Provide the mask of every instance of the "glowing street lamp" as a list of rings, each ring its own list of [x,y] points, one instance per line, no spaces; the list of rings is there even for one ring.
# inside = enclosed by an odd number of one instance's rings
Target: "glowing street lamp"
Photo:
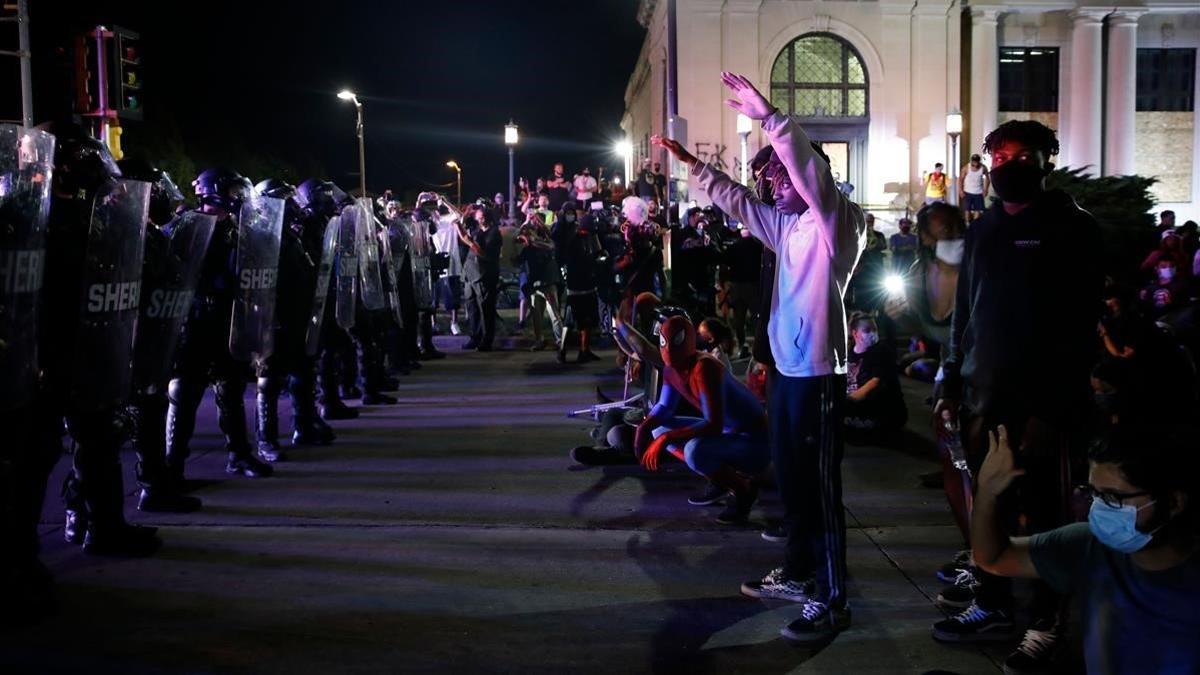
[[[363,116],[363,107],[355,93],[349,90],[342,90],[336,95],[340,100],[353,102],[356,108],[357,118],[356,130],[359,148],[360,197],[366,198],[365,161],[364,127]]]
[[[456,171],[457,183],[457,205],[461,207],[462,203],[462,169],[454,160],[450,160],[444,165]]]
[[[508,149],[508,179],[509,221],[515,223],[514,162],[514,151],[519,139],[518,127],[510,117],[510,122],[504,126],[504,141]]]
[[[624,162],[624,167],[625,177],[627,182],[632,173],[632,157],[633,151],[632,144],[627,140],[621,140],[615,146],[615,152],[623,158]]]

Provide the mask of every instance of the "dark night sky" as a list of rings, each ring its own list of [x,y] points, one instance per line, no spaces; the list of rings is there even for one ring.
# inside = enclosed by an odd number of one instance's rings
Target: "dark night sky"
[[[644,31],[635,19],[639,0],[375,2],[173,2],[78,2],[38,0],[31,4],[34,43],[35,113],[40,120],[55,115],[65,87],[53,66],[53,46],[68,31],[97,22],[124,26],[143,33],[146,123],[127,122],[126,152],[136,154],[138,137],[175,124],[196,164],[235,162],[239,152],[269,153],[301,168],[317,162],[347,190],[358,184],[353,105],[335,99],[336,91],[347,86],[358,93],[365,107],[368,189],[412,190],[454,178],[443,162],[455,158],[464,169],[464,200],[504,190],[508,171],[502,129],[510,116],[520,125],[522,139],[517,151],[517,175],[546,175],[555,159],[566,162],[568,175],[584,164],[620,166],[611,146],[618,137],[624,89],[639,51]]]

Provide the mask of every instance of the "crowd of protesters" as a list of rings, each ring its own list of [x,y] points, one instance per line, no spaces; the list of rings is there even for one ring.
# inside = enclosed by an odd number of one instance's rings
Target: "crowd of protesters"
[[[668,138],[654,140],[684,164],[715,207],[686,210],[677,222],[637,229],[671,257],[670,286],[626,285],[613,319],[619,348],[635,364],[629,375],[643,384],[646,400],[597,406],[597,443],[575,448],[571,457],[584,464],[640,463],[658,469],[664,448],[705,479],[693,505],[725,504],[717,522],[744,524],[761,486],[774,484],[784,505],[783,526],[766,528],[763,538],[788,543],[784,566],[742,586],[744,595],[804,603],[804,613],[782,631],[789,638],[805,641],[827,637],[849,625],[839,467],[842,442],[897,444],[910,421],[930,419],[943,470],[922,479],[943,489],[966,546],[934,573],[947,584],[937,601],[949,614],[931,627],[934,639],[949,643],[1012,641],[1004,672],[1052,672],[1067,649],[1072,595],[1082,601],[1084,657],[1090,672],[1190,672],[1200,660],[1193,641],[1200,628],[1186,606],[1200,594],[1195,415],[1200,411],[1196,357],[1200,352],[1200,234],[1194,221],[1177,225],[1173,211],[1160,212],[1139,269],[1105,269],[1101,230],[1084,205],[1043,185],[1059,147],[1054,131],[1034,122],[1007,122],[987,136],[990,168],[974,153],[955,184],[938,164],[924,179],[924,203],[914,216],[898,217],[890,239],[840,190],[818,145],[810,144],[798,126],[773,110],[742,77],[724,76],[740,110],[753,109],[771,143],[754,161],[755,189],[742,187]],[[1018,606],[1010,577],[1035,578],[1024,630],[1018,631]],[[902,378],[932,385],[924,394],[906,398]],[[760,400],[761,421],[743,404],[748,395]],[[627,210],[626,231],[644,218]],[[753,340],[747,339],[747,317],[757,317]]]

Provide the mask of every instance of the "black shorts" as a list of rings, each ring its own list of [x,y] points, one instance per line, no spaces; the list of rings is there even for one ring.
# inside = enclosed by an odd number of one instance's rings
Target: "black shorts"
[[[964,211],[972,211],[981,212],[985,210],[985,202],[983,194],[964,193],[962,207]]]

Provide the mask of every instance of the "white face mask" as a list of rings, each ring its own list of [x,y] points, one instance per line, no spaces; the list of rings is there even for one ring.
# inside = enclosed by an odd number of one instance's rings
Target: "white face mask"
[[[941,240],[936,243],[935,254],[938,259],[947,264],[956,266],[961,265],[964,254],[965,239],[955,239],[953,240]]]
[[[1158,268],[1158,275],[1161,281],[1165,283],[1170,283],[1173,279],[1175,275],[1174,267]]]

